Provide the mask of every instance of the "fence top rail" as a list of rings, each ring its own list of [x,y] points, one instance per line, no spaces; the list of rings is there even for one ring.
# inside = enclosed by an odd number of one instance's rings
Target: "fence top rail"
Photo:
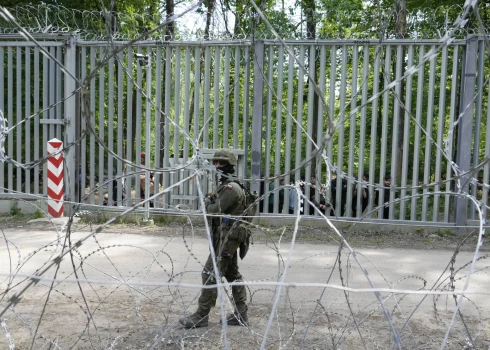
[[[422,39],[392,39],[380,41],[378,40],[357,40],[353,39],[345,40],[334,39],[332,40],[286,40],[282,41],[272,40],[264,40],[264,44],[269,46],[286,44],[295,46],[302,45],[310,45],[314,44],[321,45],[370,45],[375,46],[380,45],[384,46],[393,45],[432,45],[443,44],[446,42],[442,40]],[[459,39],[451,41],[450,45],[466,45],[468,39]]]
[[[284,44],[297,46],[300,45],[310,45],[314,44],[321,45],[404,45],[431,45],[444,44],[443,40],[419,39],[397,39],[380,41],[378,40],[319,40],[286,40],[282,41],[274,40],[266,40],[258,39],[254,41],[263,41],[265,45],[271,46]],[[109,42],[110,45],[119,46],[129,45],[135,47],[156,47],[154,46],[167,47],[198,46],[251,46],[255,42],[250,40],[230,41],[206,41],[202,40],[198,41],[138,41],[134,42],[128,41],[89,41],[79,40],[76,45],[83,46],[107,46]],[[467,39],[459,39],[451,41],[450,45],[466,45]]]
[[[197,47],[202,46],[249,46],[253,43],[247,40],[239,41],[206,41],[202,40],[198,41],[134,41],[136,42],[128,41],[87,41],[81,40],[77,41],[77,45],[82,46],[108,46],[108,44],[115,46],[125,46],[129,45],[132,47],[172,47],[193,46]]]
[[[193,46],[197,47],[202,46],[251,46],[256,41],[263,41],[265,45],[271,46],[284,44],[296,46],[313,44],[320,45],[380,45],[384,46],[393,45],[431,45],[444,44],[446,40],[438,39],[390,39],[381,41],[377,40],[339,39],[294,40],[290,39],[284,41],[264,39],[256,39],[255,41],[251,40],[209,41],[204,40],[190,41],[161,41],[157,40],[125,41],[101,40],[94,41],[76,40],[78,46],[89,46],[93,47],[110,45],[113,46],[124,46],[129,45],[133,47],[174,47]],[[13,46],[22,47],[39,46],[63,46],[68,38],[77,34],[73,34],[41,35],[32,35],[37,42],[28,41],[22,36],[18,34],[0,34],[0,46],[4,47]],[[482,40],[484,36],[473,35],[463,39],[456,39],[450,42],[450,45],[466,45],[467,41],[475,38]]]
[[[45,47],[61,47],[66,45],[64,41],[42,41],[38,42],[26,41],[2,41],[2,39],[0,36],[0,47],[40,47],[38,46]]]

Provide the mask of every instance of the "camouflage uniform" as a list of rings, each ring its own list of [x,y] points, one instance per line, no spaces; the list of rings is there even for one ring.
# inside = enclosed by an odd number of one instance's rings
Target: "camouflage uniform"
[[[210,215],[208,219],[210,223],[214,251],[217,258],[217,266],[219,270],[219,276],[224,276],[228,282],[234,282],[242,279],[238,266],[238,250],[240,246],[240,257],[243,258],[248,248],[249,230],[236,220],[245,212],[246,196],[243,188],[225,173],[225,177],[221,178],[220,184],[215,195],[208,195],[205,200],[205,207],[208,214],[219,214],[221,217]],[[203,327],[208,325],[208,315],[211,308],[215,306],[218,292],[216,288],[208,289],[203,288],[198,303],[198,310],[190,316],[182,316],[178,321],[187,328]],[[232,294],[235,305],[235,312],[227,317],[227,325],[248,325],[246,298],[246,286],[232,286]],[[212,285],[216,283],[212,257],[210,253],[202,272],[202,285]],[[218,161],[224,162],[230,168],[237,165],[236,156],[230,150],[219,150],[214,154],[213,162]]]
[[[238,225],[233,218],[214,217],[210,219],[212,231],[213,247],[218,260],[217,264],[220,276],[224,276],[228,282],[231,282],[242,279],[238,266],[238,248],[245,239],[248,232],[242,225]],[[243,190],[240,185],[229,179],[225,182],[219,185],[215,202],[207,201],[206,206],[206,211],[210,214],[225,214],[235,217],[241,215],[245,208],[245,195]],[[202,315],[207,315],[211,308],[215,306],[217,295],[217,289],[203,289],[198,304],[198,313]],[[246,290],[244,286],[232,286],[232,295],[238,312],[246,311]],[[213,268],[213,264],[211,255],[210,254],[203,269],[202,274],[203,284],[216,284]]]

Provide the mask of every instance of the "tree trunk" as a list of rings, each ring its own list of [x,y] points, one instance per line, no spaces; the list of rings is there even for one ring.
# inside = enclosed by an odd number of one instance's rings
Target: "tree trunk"
[[[166,27],[165,36],[165,41],[170,41],[174,39],[175,29],[175,24],[172,20],[171,22],[167,23]],[[168,21],[170,17],[174,15],[175,7],[175,5],[174,0],[167,0],[165,1],[166,11],[166,17]]]
[[[206,0],[205,3],[205,4],[207,8],[206,18],[206,22],[204,34],[204,40],[209,40],[209,35],[212,18],[212,16],[214,12],[215,4],[215,0]]]
[[[398,138],[396,164],[396,173],[398,178],[401,177],[404,148],[403,149],[404,139],[404,131],[405,109],[406,109],[405,102],[405,79],[400,82],[401,86],[399,100],[400,103],[399,108],[399,115],[398,126],[393,126],[398,128]],[[406,0],[397,0],[396,7],[397,14],[396,31],[396,39],[405,39],[407,31],[406,28],[406,17],[407,13]],[[402,74],[404,74],[406,67],[406,63],[404,58],[402,61]],[[405,48],[406,47],[402,46],[402,56],[405,56]]]
[[[211,22],[215,4],[214,0],[205,1],[208,8],[206,16],[206,25],[204,33],[204,40],[209,40]],[[192,90],[189,113],[188,117],[189,119],[189,125],[192,125],[193,121],[194,112],[195,106],[195,88]],[[200,81],[194,84],[199,84],[203,81],[204,73],[204,69],[205,51],[201,49],[200,62]]]

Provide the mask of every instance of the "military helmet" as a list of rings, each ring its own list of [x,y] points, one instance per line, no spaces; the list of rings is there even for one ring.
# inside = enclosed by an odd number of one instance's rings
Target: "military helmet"
[[[211,159],[213,162],[217,160],[223,161],[227,161],[230,165],[235,166],[237,165],[237,158],[233,151],[228,149],[220,149],[215,152],[215,153],[212,159]]]

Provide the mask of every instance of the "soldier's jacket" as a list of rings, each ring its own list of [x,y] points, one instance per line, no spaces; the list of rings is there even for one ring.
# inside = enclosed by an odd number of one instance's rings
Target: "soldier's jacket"
[[[245,194],[240,185],[232,181],[231,178],[220,184],[217,190],[216,198],[212,201],[206,201],[205,207],[208,214],[224,214],[230,216],[230,218],[213,217],[210,221],[212,226],[213,234],[213,242],[216,248],[218,248],[219,243],[225,243],[224,249],[232,253],[238,248],[239,244],[245,240],[248,231],[243,226],[235,224],[235,219],[242,215],[245,208]],[[229,231],[233,226],[233,231]]]

